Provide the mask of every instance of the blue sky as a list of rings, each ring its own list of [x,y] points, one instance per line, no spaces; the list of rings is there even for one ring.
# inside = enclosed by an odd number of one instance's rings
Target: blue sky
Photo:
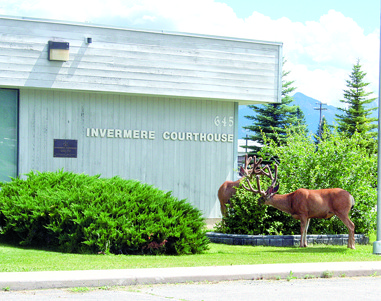
[[[364,29],[365,33],[369,33],[379,28],[380,20],[380,0],[366,0],[364,1],[354,0],[271,0],[222,0],[217,2],[225,3],[233,8],[238,18],[248,18],[254,10],[268,16],[274,19],[278,19],[282,17],[286,17],[295,22],[318,21],[322,15],[326,14],[331,9],[341,12],[346,16],[353,18],[358,25]]]
[[[367,76],[365,80],[370,83],[369,90],[378,95],[379,70],[380,4],[379,0],[247,0],[83,0],[67,0],[58,9],[55,4],[60,2],[52,0],[0,0],[0,15],[6,15],[61,20],[156,30],[183,32],[283,42],[284,57],[288,61],[283,68],[290,71],[287,80],[294,80],[297,91],[332,105],[339,106],[347,80],[354,64],[359,59]]]

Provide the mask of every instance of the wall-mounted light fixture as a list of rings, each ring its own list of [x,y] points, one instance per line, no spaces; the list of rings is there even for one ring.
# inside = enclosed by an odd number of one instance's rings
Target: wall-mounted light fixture
[[[86,40],[87,43],[90,44],[92,43],[92,38],[91,37],[87,37]]]
[[[69,59],[69,44],[70,43],[66,42],[49,41],[48,59],[51,61],[68,61]]]

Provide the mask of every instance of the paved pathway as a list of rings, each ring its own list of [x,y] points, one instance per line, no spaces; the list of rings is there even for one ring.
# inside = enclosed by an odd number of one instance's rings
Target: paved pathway
[[[302,278],[307,276],[322,277],[326,272],[331,276],[339,277],[343,275],[347,277],[381,275],[381,261],[375,261],[373,262],[347,262],[315,263],[269,264],[255,265],[227,266],[176,268],[125,269],[117,270],[64,271],[42,272],[6,272],[0,273],[0,289],[8,288],[13,291],[18,290],[44,289],[55,288],[83,287],[122,286],[148,284],[183,283],[190,282],[215,281],[246,280],[269,279],[286,279],[291,276]]]
[[[294,301],[301,300],[318,301],[322,300],[329,301],[344,300],[348,301],[355,300],[378,300],[381,295],[381,276],[374,277],[353,277],[320,279],[276,280],[250,280],[194,283],[188,284],[166,284],[105,288],[93,288],[84,292],[80,289],[59,289],[39,290],[0,292],[0,300],[15,301],[13,300],[31,301],[76,300],[87,301],[100,300],[126,300],[159,301],[169,300],[178,301],[197,301],[202,300],[206,301],[261,300]]]

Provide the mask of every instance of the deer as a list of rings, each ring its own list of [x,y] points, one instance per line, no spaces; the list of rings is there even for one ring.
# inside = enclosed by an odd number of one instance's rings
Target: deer
[[[355,241],[354,234],[355,226],[348,216],[350,211],[354,206],[355,202],[354,198],[348,191],[338,188],[313,190],[302,188],[290,193],[281,195],[277,193],[279,189],[279,184],[275,186],[277,180],[278,166],[274,163],[274,177],[269,166],[255,170],[249,170],[245,179],[246,183],[242,182],[242,186],[247,190],[259,195],[258,204],[263,205],[268,205],[289,214],[294,218],[300,221],[300,230],[301,234],[300,247],[307,247],[307,232],[309,224],[311,218],[325,219],[330,218],[335,215],[341,220],[348,229],[349,234],[348,241],[348,248],[355,249]],[[271,184],[266,191],[261,189],[260,180],[260,176],[265,176],[270,179]],[[257,189],[254,189],[250,181],[255,174]]]
[[[240,185],[241,181],[253,173],[252,168],[249,172],[248,167],[253,158],[248,156],[246,153],[244,163],[245,167],[240,166],[240,174],[242,177],[236,181],[225,181],[220,187],[218,191],[218,197],[220,204],[220,208],[222,216],[225,217],[227,212],[226,204],[230,204],[230,200],[233,195],[235,194],[236,190]],[[253,165],[254,170],[256,170],[257,166],[262,162],[262,158],[261,158],[257,161],[255,156],[255,159]]]

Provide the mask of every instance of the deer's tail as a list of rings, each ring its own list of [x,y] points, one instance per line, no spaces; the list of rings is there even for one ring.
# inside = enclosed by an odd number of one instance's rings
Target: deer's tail
[[[350,196],[351,204],[351,208],[352,210],[355,204],[355,201],[353,196],[351,195]]]

